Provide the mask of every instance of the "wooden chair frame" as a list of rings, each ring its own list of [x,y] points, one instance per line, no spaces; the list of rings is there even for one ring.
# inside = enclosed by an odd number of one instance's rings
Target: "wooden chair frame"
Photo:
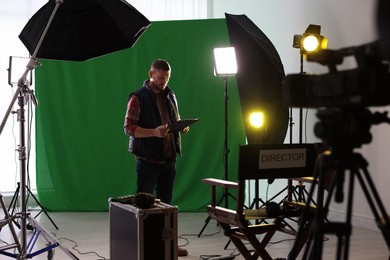
[[[273,259],[266,248],[271,239],[277,231],[295,235],[295,232],[285,227],[286,226],[283,222],[286,218],[299,217],[301,213],[301,208],[306,207],[301,203],[287,202],[291,210],[282,211],[278,216],[270,217],[267,213],[265,207],[256,209],[256,214],[253,214],[253,209],[250,215],[245,204],[245,186],[247,180],[253,180],[266,179],[270,176],[258,170],[258,162],[251,162],[258,159],[258,155],[251,155],[255,150],[270,148],[275,149],[275,147],[259,146],[248,145],[246,146],[240,146],[240,152],[238,178],[237,182],[212,178],[206,178],[201,181],[211,186],[211,197],[210,204],[206,207],[210,218],[216,220],[219,225],[223,228],[225,234],[233,243],[244,258],[249,260],[261,258],[267,260]],[[235,209],[221,207],[217,201],[217,189],[230,190],[235,190],[236,198]],[[306,169],[294,169],[290,175],[284,171],[278,171],[283,173],[275,175],[271,170],[272,177],[278,178],[299,177],[307,175],[307,172],[312,165]],[[299,250],[303,247],[310,229],[310,223],[305,223],[305,225],[301,241],[297,241]],[[253,248],[248,248],[248,242]],[[294,144],[288,148],[295,148]],[[256,220],[268,220],[258,222]],[[287,183],[291,185],[291,180]],[[308,158],[310,161],[314,158]]]

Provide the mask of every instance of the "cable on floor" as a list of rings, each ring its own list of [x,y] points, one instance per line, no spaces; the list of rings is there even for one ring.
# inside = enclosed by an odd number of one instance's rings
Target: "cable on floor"
[[[98,252],[92,251],[86,252],[82,252],[78,249],[76,248],[79,246],[77,242],[71,239],[65,238],[60,238],[57,240],[64,240],[74,243],[74,247],[73,245],[72,249],[75,250],[78,254],[83,255],[90,255],[92,254],[98,256],[96,257],[100,257],[96,260],[109,260],[109,259],[102,256],[97,253]]]
[[[190,243],[188,239],[184,237],[187,237],[185,236],[189,237],[194,236],[198,237],[198,234],[182,234],[177,237],[180,239],[182,239],[186,241],[185,244],[181,245],[178,246],[180,247],[185,246],[189,244]],[[204,234],[203,236],[211,236],[219,234],[221,231],[221,227],[219,227],[219,230],[217,232],[208,234]]]

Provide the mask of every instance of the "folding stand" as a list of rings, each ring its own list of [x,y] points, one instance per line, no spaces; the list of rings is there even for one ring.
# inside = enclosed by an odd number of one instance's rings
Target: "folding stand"
[[[355,177],[357,177],[380,230],[389,249],[390,247],[390,220],[378,193],[367,169],[368,164],[360,154],[353,153],[342,156],[342,161],[335,156],[323,156],[321,163],[325,169],[318,169],[316,174],[319,179],[318,197],[315,217],[313,221],[313,225],[314,229],[310,231],[310,236],[302,259],[321,259],[323,250],[323,238],[325,234],[335,234],[338,238],[336,255],[336,259],[348,259],[350,238],[352,231],[352,212],[354,181]],[[350,172],[350,180],[348,189],[346,222],[333,222],[323,223],[327,215],[332,196],[335,195],[336,202],[343,202],[343,196],[342,185],[344,182],[345,172]],[[336,170],[329,194],[325,202],[324,193],[324,176],[329,173],[329,169]],[[294,246],[288,259],[296,259],[299,252]],[[308,213],[304,211],[302,218],[303,220],[307,219]],[[310,198],[314,193],[314,185],[310,191]],[[301,236],[301,230],[298,230],[297,242]],[[337,162],[343,162],[341,165]]]
[[[37,105],[35,97],[33,95],[33,91],[28,89],[28,83],[23,76],[19,83],[17,91],[16,91],[8,111],[10,112],[15,100],[18,99],[19,108],[17,112],[19,124],[20,136],[20,144],[17,150],[19,152],[20,168],[20,183],[19,188],[21,208],[20,212],[11,216],[5,208],[3,201],[2,200],[2,205],[6,218],[3,223],[10,225],[11,233],[14,233],[12,222],[14,222],[19,217],[21,221],[20,230],[21,228],[21,241],[16,237],[14,235],[14,243],[12,248],[17,247],[19,249],[20,249],[18,253],[12,253],[8,251],[10,248],[4,248],[0,250],[0,254],[22,260],[28,259],[48,251],[48,259],[52,259],[53,255],[53,249],[59,246],[68,255],[73,259],[78,260],[78,258],[72,252],[65,248],[48,232],[35,221],[27,212],[27,204],[26,167],[25,127],[24,105],[27,103],[26,98],[31,97],[36,105]],[[33,252],[33,249],[40,235],[42,234],[48,245],[48,246],[37,251]],[[27,242],[27,225],[30,225],[33,232],[29,242]],[[5,118],[2,125],[4,127]]]
[[[225,181],[229,181],[228,172],[228,156],[230,151],[228,145],[228,99],[227,80],[227,76],[225,76],[224,79],[224,113],[225,117],[224,123],[225,121],[224,131],[225,135],[224,136],[224,177]],[[224,201],[225,206],[227,209],[228,205],[228,201],[229,197],[230,197],[235,200],[237,199],[230,193],[229,193],[228,189],[224,189],[222,198],[219,200],[218,205],[220,205]],[[207,226],[212,217],[208,216],[205,221],[205,223],[198,235],[199,238]]]
[[[15,93],[0,127],[0,135],[4,127],[7,119],[17,99],[19,108],[16,113],[19,124],[19,135],[20,143],[17,150],[19,154],[18,158],[20,162],[20,184],[19,188],[20,197],[21,211],[13,216],[10,216],[8,212],[6,213],[7,219],[5,220],[11,228],[12,224],[11,222],[18,218],[22,219],[20,227],[21,231],[21,240],[15,239],[15,243],[20,250],[17,254],[8,252],[7,249],[0,250],[0,254],[16,258],[20,260],[24,260],[45,252],[48,252],[48,257],[50,260],[53,256],[53,248],[59,246],[69,256],[73,259],[79,259],[72,252],[65,248],[48,232],[39,225],[27,212],[27,196],[26,173],[26,160],[25,129],[25,113],[24,106],[30,98],[37,107],[37,101],[32,90],[29,89],[29,83],[26,78],[28,73],[33,70],[36,64],[36,57],[44,38],[59,7],[59,5],[63,3],[63,0],[56,0],[56,4],[51,14],[48,22],[40,38],[35,50],[26,67],[26,70],[18,82],[18,87]],[[35,252],[32,252],[34,246],[41,233],[48,243],[48,246]],[[31,225],[34,232],[30,240],[27,244],[27,224]]]
[[[34,219],[35,219],[43,212],[48,218],[55,228],[58,230],[58,227],[54,222],[47,212],[43,207],[35,196],[29,188],[27,185],[26,187],[28,194],[26,204],[30,196],[33,197],[33,198],[40,208],[41,210],[35,215]],[[18,200],[18,196],[20,188],[20,184],[18,181],[17,186],[17,187],[9,205],[8,211],[12,216],[15,212],[16,206]],[[19,229],[20,227],[19,223],[15,222]]]

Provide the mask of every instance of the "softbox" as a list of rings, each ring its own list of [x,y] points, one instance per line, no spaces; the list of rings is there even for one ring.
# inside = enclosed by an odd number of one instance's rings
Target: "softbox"
[[[235,48],[238,67],[238,71],[236,76],[238,89],[242,110],[244,120],[246,120],[251,112],[255,110],[261,110],[265,115],[265,128],[261,131],[256,131],[251,128],[248,123],[245,123],[245,127],[248,143],[251,144],[261,143],[266,144],[274,144],[283,143],[287,132],[289,115],[288,108],[283,105],[282,98],[282,82],[285,76],[283,65],[276,49],[272,43],[264,33],[245,15],[233,15],[225,13],[226,21],[231,45]]]

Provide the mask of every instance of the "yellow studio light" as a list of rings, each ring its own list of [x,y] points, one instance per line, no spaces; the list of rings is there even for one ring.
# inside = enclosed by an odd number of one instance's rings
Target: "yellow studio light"
[[[320,43],[318,38],[317,37],[313,35],[310,35],[306,37],[303,37],[302,44],[302,48],[307,52],[312,52],[314,51],[318,48]]]
[[[328,39],[320,34],[321,27],[319,25],[315,25],[311,24],[302,35],[294,35],[293,47],[295,48],[299,48],[302,55],[303,54],[307,54],[314,53],[316,52],[327,48]]]
[[[249,119],[250,125],[256,128],[261,128],[264,124],[264,114],[261,112],[254,112],[250,114]]]

